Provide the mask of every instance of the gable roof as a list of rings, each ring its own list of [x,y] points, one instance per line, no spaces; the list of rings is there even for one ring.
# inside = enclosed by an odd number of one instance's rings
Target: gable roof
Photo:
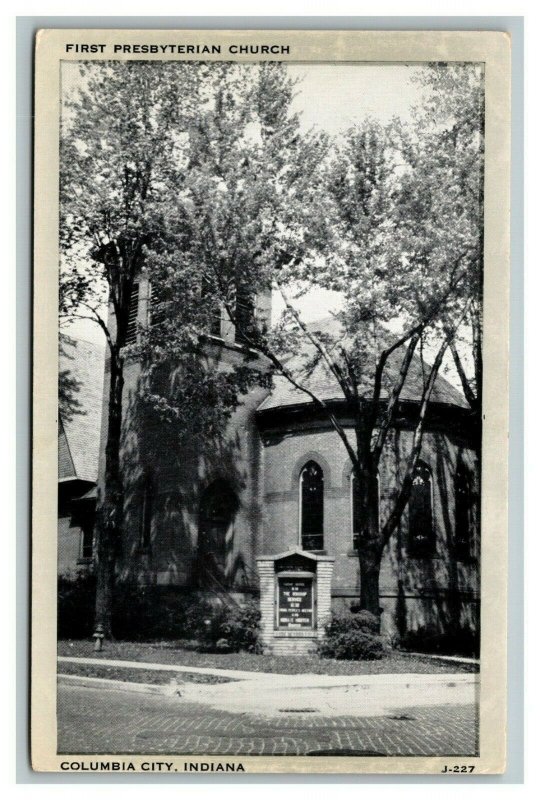
[[[59,357],[59,371],[68,371],[69,378],[76,382],[75,399],[79,407],[70,415],[62,415],[59,420],[58,441],[58,460],[59,480],[74,479],[97,482],[103,394],[105,349],[103,344],[62,336]]]
[[[283,376],[275,375],[273,381],[273,388],[270,394],[258,407],[258,411],[313,402],[305,393],[298,390]],[[343,393],[337,381],[324,362],[320,361],[309,376],[300,382],[325,401],[343,400]],[[422,394],[426,369],[419,357],[415,354],[411,362],[405,383],[399,399],[406,401],[419,401]],[[462,394],[439,373],[433,388],[430,402],[442,403],[469,408]],[[397,379],[404,350],[400,348],[389,357],[383,378],[381,398],[387,398],[389,390]],[[334,317],[328,317],[308,325],[313,332],[335,336],[340,333],[341,323]],[[314,346],[307,341],[301,351],[290,358],[287,362],[288,367],[294,375],[300,375],[306,358],[314,353]],[[361,394],[369,398],[372,391],[371,381],[365,380],[359,387]]]

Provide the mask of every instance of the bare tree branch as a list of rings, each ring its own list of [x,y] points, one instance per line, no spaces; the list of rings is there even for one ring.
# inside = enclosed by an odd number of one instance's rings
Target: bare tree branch
[[[83,301],[79,305],[86,307],[91,312],[92,316],[81,316],[77,314],[73,314],[73,318],[86,319],[97,323],[104,333],[110,350],[111,354],[117,357],[118,351],[117,345],[113,340],[107,325],[99,313],[90,305]]]
[[[246,343],[255,350],[266,356],[280,374],[288,380],[296,389],[305,394],[320,408],[324,411],[336,432],[342,441],[352,462],[356,466],[359,462],[354,448],[349,441],[344,429],[327,403],[306,386],[299,382],[276,354],[266,344],[260,335],[256,342],[251,334],[239,325],[235,315],[229,303],[224,300],[224,305],[230,320],[238,329]]]
[[[330,370],[338,382],[346,399],[350,400],[354,399],[354,392],[344,376],[340,367],[331,356],[327,349],[312,332],[303,321],[298,312],[291,303],[282,286],[275,280],[275,284],[280,293],[287,308],[291,313],[295,320],[306,336],[320,354]]]
[[[378,465],[383,448],[386,441],[388,432],[394,417],[394,412],[409,371],[410,365],[418,342],[420,338],[420,333],[416,332],[411,338],[403,359],[401,365],[398,377],[393,387],[383,416],[378,428],[377,438],[372,451],[373,464]]]
[[[465,397],[471,409],[476,411],[478,407],[478,400],[466,375],[455,341],[452,341],[449,345]]]
[[[409,499],[415,469],[420,455],[424,431],[425,419],[431,394],[445,353],[450,343],[450,334],[447,334],[437,353],[436,357],[431,368],[428,380],[423,390],[419,414],[413,437],[413,441],[404,479],[393,509],[382,529],[382,540],[386,546],[401,517]]]

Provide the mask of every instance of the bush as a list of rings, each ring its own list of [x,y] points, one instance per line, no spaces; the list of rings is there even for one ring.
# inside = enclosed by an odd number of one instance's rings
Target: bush
[[[215,648],[218,640],[222,638],[220,630],[220,626],[226,610],[222,604],[211,603],[206,600],[194,597],[186,611],[185,618],[185,631],[189,634],[189,638],[197,640],[203,649],[211,650]]]
[[[219,638],[216,626],[216,607],[194,595],[154,586],[142,586],[118,583],[115,588],[115,597],[112,627],[114,637],[120,640],[137,641],[164,640],[207,640],[214,641]]]
[[[260,618],[259,603],[251,601],[242,606],[226,608],[218,626],[220,637],[217,644],[221,641],[223,647],[225,642],[232,652],[237,652],[241,650],[249,652],[261,652],[259,641],[259,624]]]
[[[241,606],[213,603],[195,596],[156,592],[155,588],[119,586],[113,622],[113,633],[116,638],[133,641],[155,639],[185,640],[196,641],[199,649],[209,652],[237,652],[241,650],[252,652],[259,652],[258,635],[260,614],[257,603],[251,601]]]
[[[170,639],[181,638],[185,630],[185,613],[186,599],[178,594],[160,590],[155,587],[148,587],[122,583],[117,583],[115,587],[115,595],[113,607],[112,630],[113,636],[119,640],[136,641],[143,641],[151,639]]]
[[[94,574],[85,572],[81,572],[70,576],[59,576],[58,581],[57,608],[58,638],[82,639],[91,637],[93,632],[96,582]]]
[[[352,660],[377,660],[382,658],[384,652],[383,639],[378,633],[379,623],[375,616],[366,611],[361,611],[357,613],[349,613],[333,614],[331,621],[325,627],[325,635],[319,646],[319,653],[321,657]]]
[[[229,652],[260,652],[259,639],[259,624],[260,614],[257,602],[250,601],[241,606],[212,603],[191,594],[184,594],[154,587],[145,587],[118,582],[115,587],[115,595],[113,607],[112,634],[115,639],[127,641],[173,640],[196,641],[199,649],[208,651]],[[94,631],[95,575],[80,573],[75,576],[58,578],[58,638],[91,638]]]
[[[413,652],[446,655],[456,655],[475,658],[479,658],[480,640],[479,632],[466,628],[453,628],[443,632],[431,626],[426,626],[404,634],[399,641],[399,648]]]

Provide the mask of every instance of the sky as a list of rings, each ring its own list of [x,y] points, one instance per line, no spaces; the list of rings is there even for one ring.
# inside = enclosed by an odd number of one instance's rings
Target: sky
[[[411,79],[422,70],[418,65],[395,64],[386,63],[380,64],[359,63],[349,64],[303,64],[289,65],[288,70],[292,78],[302,80],[297,89],[298,93],[293,104],[294,110],[301,113],[302,126],[306,129],[315,126],[333,135],[371,116],[383,123],[389,122],[394,115],[406,121],[411,120],[411,108],[421,101],[421,90]]]

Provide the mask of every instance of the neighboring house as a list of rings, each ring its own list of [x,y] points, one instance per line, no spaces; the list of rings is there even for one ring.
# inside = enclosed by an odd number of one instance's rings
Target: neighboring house
[[[335,557],[332,591],[333,608],[349,607],[359,596],[358,522],[351,462],[334,429],[307,396],[292,389],[284,378],[275,379],[273,390],[257,388],[247,393],[218,443],[192,441],[181,447],[137,406],[139,364],[133,359],[125,367],[123,452],[125,503],[124,530],[118,572],[119,581],[154,587],[157,597],[194,591],[240,597],[258,594],[255,558],[297,547]],[[436,382],[428,414],[420,463],[417,468],[410,501],[383,559],[380,584],[383,631],[400,634],[428,626],[443,632],[457,626],[476,631],[479,624],[479,478],[478,459],[480,432],[460,393],[441,376]],[[404,388],[394,428],[383,453],[379,478],[381,519],[385,518],[406,460],[421,389],[422,364],[416,359]],[[209,338],[208,358],[218,369],[242,356],[243,345],[224,318]],[[352,433],[352,421],[336,384],[320,365],[309,380]],[[148,320],[148,288],[141,283],[136,290],[130,319],[145,324]],[[324,320],[313,328],[335,325],[335,320]],[[105,386],[104,410],[106,414],[107,390]]]
[[[74,575],[79,571],[89,569],[93,562],[93,539],[97,486],[101,420],[103,396],[104,347],[96,343],[62,336],[60,341],[59,364],[60,373],[69,386],[70,402],[60,409],[58,430],[58,573],[63,576]]]

